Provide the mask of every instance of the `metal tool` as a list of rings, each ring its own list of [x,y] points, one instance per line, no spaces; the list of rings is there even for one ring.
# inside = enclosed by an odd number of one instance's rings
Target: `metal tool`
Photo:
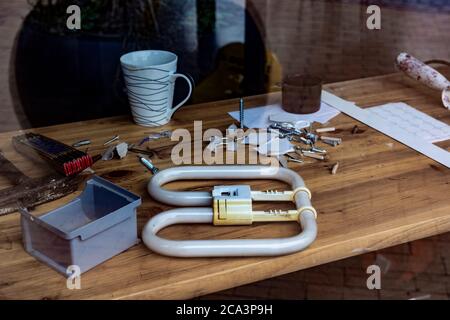
[[[84,181],[86,175],[79,175],[66,177],[56,173],[51,175],[39,178],[31,178],[22,173],[20,170],[4,157],[0,150],[0,176],[4,176],[15,186],[0,190],[0,216],[17,211],[21,207],[33,207],[65,196],[77,190],[78,186]]]
[[[442,92],[441,96],[442,102],[445,107],[450,110],[450,81],[446,78],[440,73],[433,68],[427,65],[421,61],[407,53],[400,53],[397,58],[396,61],[398,68],[402,71],[407,75],[412,78],[431,88]]]
[[[296,146],[295,148],[295,152],[300,155],[320,160],[325,160],[325,157],[323,153],[319,152],[313,150],[313,148],[307,149],[301,148],[303,147]]]
[[[114,137],[106,141],[103,145],[106,146],[115,141],[119,140],[119,135],[115,135]]]
[[[12,138],[13,145],[17,151],[34,160],[41,159],[45,160],[53,169],[68,176],[77,174],[89,167],[102,156],[99,155],[94,157],[71,146],[45,136],[39,134],[27,133]]]
[[[159,169],[155,167],[153,163],[148,159],[147,159],[143,156],[142,155],[138,155],[139,160],[146,168],[152,172],[152,174],[156,174],[159,170]]]
[[[294,141],[301,142],[305,144],[313,146],[319,140],[319,136],[315,134],[304,128],[302,129],[298,129],[290,123],[281,123],[275,122],[269,125],[268,130],[274,132],[272,131],[278,132],[281,139],[287,137],[290,141]]]
[[[239,112],[240,124],[240,128],[243,129],[244,129],[244,102],[243,98],[240,98],[239,103]]]
[[[336,147],[339,143],[336,141],[327,140],[321,139],[322,142],[331,146]]]
[[[299,137],[297,138],[293,137],[294,140],[300,142],[304,143],[304,144],[312,146],[314,144],[313,141],[310,140],[303,137]]]
[[[81,140],[77,142],[72,145],[74,147],[79,147],[91,144],[91,141],[86,139],[87,140]]]
[[[274,114],[269,115],[269,121],[273,123],[278,123],[284,126],[289,126],[298,130],[305,128],[311,127],[311,123],[308,121],[302,120],[296,121],[292,121],[289,114],[281,113],[276,113]]]
[[[327,150],[314,146],[309,150],[309,151],[320,154],[327,154]]]
[[[271,124],[270,124],[268,129],[270,130],[268,131],[277,131],[281,134],[285,135],[286,136],[301,136],[303,135],[303,131],[295,128],[292,124],[285,122],[281,123],[275,122]]]
[[[320,136],[320,140],[328,144],[334,143],[339,144],[343,143],[342,142],[342,139],[340,138],[325,136]]]
[[[276,156],[277,159],[280,164],[283,168],[288,168],[287,158],[283,155],[280,155]]]
[[[320,160],[325,160],[325,158],[324,156],[311,151],[306,150],[300,151],[302,152],[300,153],[304,156]]]
[[[162,139],[160,138],[170,138],[172,134],[172,131],[170,130],[165,130],[158,133],[149,133],[149,135],[141,140],[138,145],[139,146],[140,146],[146,142]]]
[[[287,157],[287,161],[299,163],[303,163],[304,161],[300,159],[296,158],[288,153],[284,155]]]
[[[310,140],[314,144],[318,141],[319,137],[318,135],[306,130],[307,129],[302,129],[302,131],[306,139]]]
[[[277,256],[296,252],[307,248],[315,239],[317,234],[316,213],[310,202],[311,194],[298,174],[290,169],[269,166],[229,165],[227,166],[178,166],[163,170],[152,177],[148,184],[149,194],[156,200],[167,204],[187,207],[168,210],[151,218],[144,227],[142,233],[142,239],[146,246],[156,252],[164,255],[180,257],[216,257],[239,256]],[[224,225],[250,225],[254,222],[276,222],[287,221],[298,222],[301,226],[301,233],[295,236],[285,238],[253,239],[199,240],[168,240],[157,235],[160,230],[173,224],[198,223],[212,223],[217,226]],[[248,179],[272,179],[281,181],[290,185],[293,190],[285,191],[252,191],[248,185],[235,185],[217,186],[211,191],[175,191],[163,189],[161,185],[181,179],[185,180]],[[252,206],[252,201],[293,201],[296,206],[296,210],[283,210],[253,211]]]

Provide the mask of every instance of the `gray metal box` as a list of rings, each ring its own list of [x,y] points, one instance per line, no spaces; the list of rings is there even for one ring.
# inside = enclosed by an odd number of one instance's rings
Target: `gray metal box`
[[[32,215],[25,209],[20,210],[23,239],[25,250],[37,259],[65,275],[68,266],[77,265],[84,272],[127,249],[137,243],[137,232],[136,209],[141,203],[140,197],[98,176],[87,181],[84,191],[75,199],[63,206],[38,217]]]

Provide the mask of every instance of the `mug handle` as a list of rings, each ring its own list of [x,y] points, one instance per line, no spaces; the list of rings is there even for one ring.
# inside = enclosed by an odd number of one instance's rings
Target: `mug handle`
[[[191,96],[193,87],[191,80],[187,76],[183,74],[176,73],[171,75],[171,81],[175,82],[177,78],[182,78],[186,80],[189,86],[189,91],[185,99],[183,100],[178,104],[174,107],[172,107],[168,115],[169,120],[170,119],[175,111],[181,107]]]

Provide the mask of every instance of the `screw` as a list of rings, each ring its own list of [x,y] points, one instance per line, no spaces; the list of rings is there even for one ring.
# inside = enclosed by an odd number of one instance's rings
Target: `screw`
[[[300,137],[299,140],[305,144],[313,146],[312,145],[314,144],[313,141],[310,140],[303,137]]]
[[[319,138],[323,141],[327,140],[330,141],[334,141],[338,143],[338,144],[342,143],[342,139],[340,138],[330,137],[326,136],[322,136]]]
[[[321,154],[326,154],[327,152],[326,150],[318,147],[313,146],[310,150],[310,151]]]
[[[240,128],[243,129],[244,129],[244,102],[243,98],[240,98],[239,105],[239,110],[240,124]]]
[[[338,142],[333,140],[332,142],[332,140],[322,139],[322,142],[331,146],[335,147],[339,144]]]
[[[320,160],[325,160],[325,157],[314,152],[309,151],[305,150],[301,151],[302,152],[300,153],[304,156]]]
[[[286,154],[287,158],[288,161],[293,162],[299,163],[303,163],[303,160],[296,158],[289,154]]]
[[[305,129],[305,135],[306,139],[310,140],[311,141],[313,142],[311,143],[315,143],[317,142],[319,137],[317,137],[319,136],[313,133],[309,132],[308,133]]]

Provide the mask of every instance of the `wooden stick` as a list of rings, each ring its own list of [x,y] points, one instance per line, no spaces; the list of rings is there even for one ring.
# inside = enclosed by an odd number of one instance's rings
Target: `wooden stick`
[[[327,132],[331,132],[335,131],[335,128],[333,127],[326,127],[324,128],[320,128],[316,129],[316,132],[319,133]]]
[[[339,167],[339,162],[338,162],[334,164],[331,171],[331,174],[334,175],[336,174]]]

